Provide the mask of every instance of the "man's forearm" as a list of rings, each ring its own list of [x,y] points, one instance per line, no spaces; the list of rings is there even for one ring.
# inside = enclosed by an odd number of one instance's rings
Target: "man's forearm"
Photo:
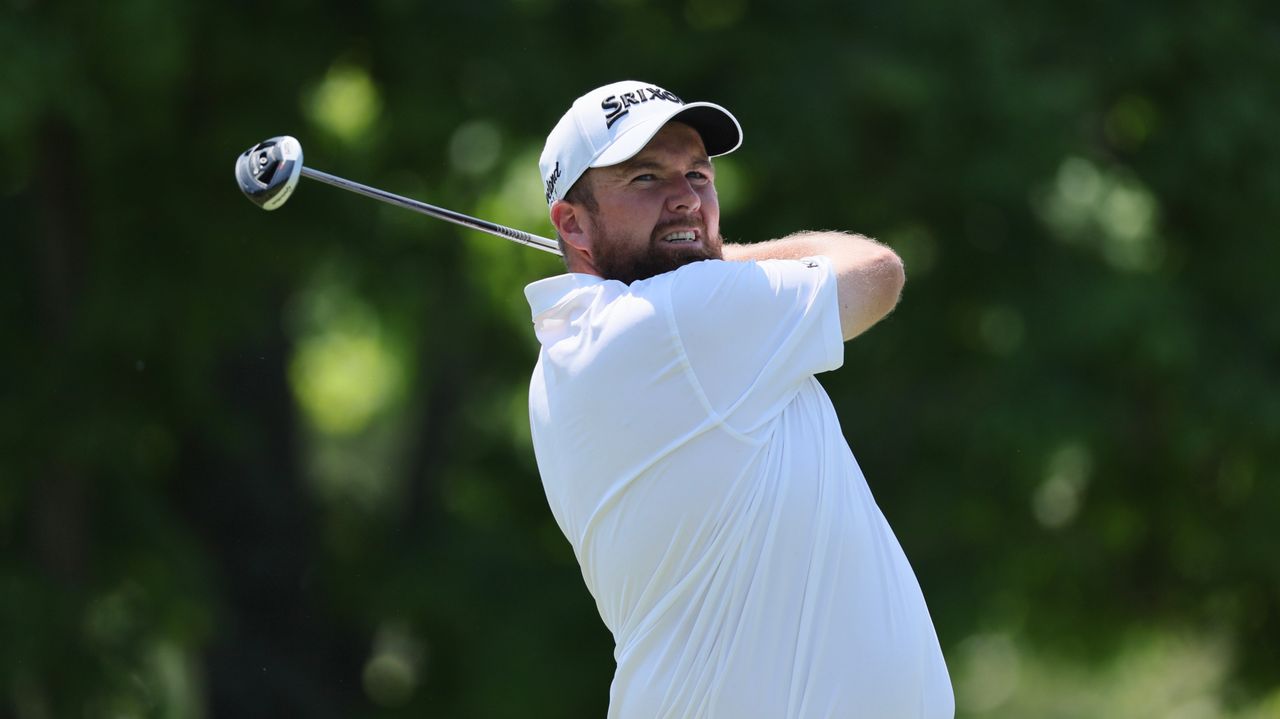
[[[724,259],[730,261],[753,261],[771,259],[797,259],[819,255],[829,255],[835,252],[882,249],[883,245],[861,235],[831,231],[804,231],[792,234],[782,238],[754,244],[724,244],[723,251]]]

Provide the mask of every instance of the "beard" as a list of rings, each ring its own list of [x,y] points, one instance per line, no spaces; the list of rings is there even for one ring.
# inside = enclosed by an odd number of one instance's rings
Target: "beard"
[[[660,238],[674,230],[689,226],[689,220],[676,220],[658,226],[651,232],[647,243],[628,242],[625,237],[610,230],[596,217],[596,226],[599,236],[593,244],[595,248],[593,263],[605,279],[612,279],[628,284],[674,270],[687,264],[709,259],[723,259],[722,238],[709,235],[703,222],[699,219],[693,223],[699,228],[700,242],[686,245],[663,242]]]

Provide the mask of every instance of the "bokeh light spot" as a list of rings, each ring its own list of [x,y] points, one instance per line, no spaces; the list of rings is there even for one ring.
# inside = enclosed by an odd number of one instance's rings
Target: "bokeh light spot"
[[[962,669],[956,685],[957,702],[962,710],[978,714],[994,710],[1006,703],[1013,695],[1019,684],[1021,663],[1020,653],[1011,638],[1006,634],[998,632],[971,636],[962,642],[958,652]]]
[[[377,631],[372,652],[363,669],[362,680],[366,693],[373,702],[383,708],[401,708],[410,701],[420,682],[425,653],[422,644],[414,637],[405,624],[398,622],[387,622]]]
[[[1104,261],[1115,269],[1127,271],[1151,271],[1159,266],[1165,255],[1164,245],[1156,233],[1159,205],[1153,193],[1137,178],[1121,170],[1104,169],[1083,158],[1069,157],[1063,161],[1052,183],[1032,202],[1039,216],[1061,242],[1094,250]]]
[[[368,72],[359,66],[340,62],[332,66],[322,81],[309,93],[304,101],[304,108],[311,121],[338,138],[349,143],[362,139],[369,131],[381,113],[382,103],[380,93]]]
[[[477,175],[487,172],[494,168],[500,158],[502,144],[499,130],[493,123],[481,120],[462,123],[453,134],[448,144],[448,156],[453,167],[466,174]]]
[[[1072,442],[1061,446],[1049,459],[1045,478],[1033,495],[1032,502],[1033,513],[1039,523],[1048,529],[1059,529],[1071,523],[1077,515],[1083,502],[1083,495],[1089,480],[1092,469],[1092,455],[1084,445]]]
[[[368,306],[338,288],[326,288],[315,292],[301,301],[308,304],[312,320],[309,328],[298,340],[289,368],[289,378],[296,398],[310,424],[321,433],[347,435],[360,432],[375,417],[390,407],[404,385],[406,372],[402,360],[385,339],[376,316]]]

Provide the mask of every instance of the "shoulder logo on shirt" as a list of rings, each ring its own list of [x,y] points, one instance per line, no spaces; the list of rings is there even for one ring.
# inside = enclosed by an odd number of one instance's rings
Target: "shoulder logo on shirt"
[[[812,269],[818,267],[818,263],[811,259],[805,259],[801,262],[808,268]]]
[[[619,95],[610,95],[601,102],[601,109],[605,112],[606,127],[611,128],[614,123],[629,113],[631,106],[648,102],[652,100],[659,100],[683,105],[684,103],[679,97],[668,91],[657,87],[643,87],[636,91],[623,93]]]

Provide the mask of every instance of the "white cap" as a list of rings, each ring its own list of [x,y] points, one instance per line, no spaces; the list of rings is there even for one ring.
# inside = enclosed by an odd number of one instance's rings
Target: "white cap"
[[[651,84],[637,81],[621,81],[595,89],[577,99],[549,134],[539,163],[548,205],[563,197],[588,168],[611,166],[625,161],[636,155],[667,122],[674,119],[691,126],[701,134],[708,155],[712,157],[729,153],[741,145],[742,133],[739,123],[727,110],[715,104],[704,102],[685,103],[673,93]]]

